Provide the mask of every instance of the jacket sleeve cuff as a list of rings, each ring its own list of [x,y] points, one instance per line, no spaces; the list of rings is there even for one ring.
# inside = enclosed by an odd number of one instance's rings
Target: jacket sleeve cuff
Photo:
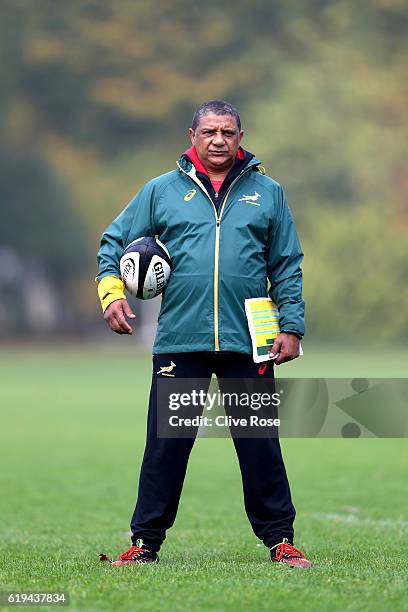
[[[285,328],[281,330],[281,333],[289,333],[294,335],[298,337],[299,340],[301,340],[303,339],[303,335],[302,335],[297,331],[293,331],[295,330]]]
[[[123,280],[121,278],[114,276],[104,276],[101,281],[96,280],[98,287],[98,294],[102,308],[103,312],[106,310],[111,303],[119,299],[126,299],[124,291],[125,288]]]

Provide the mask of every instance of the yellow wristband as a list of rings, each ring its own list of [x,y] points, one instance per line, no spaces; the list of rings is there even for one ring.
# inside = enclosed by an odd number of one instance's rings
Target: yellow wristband
[[[98,293],[102,308],[103,313],[111,303],[116,300],[121,299],[126,299],[124,292],[124,288],[125,288],[123,280],[119,277],[113,276],[105,276],[98,284]]]

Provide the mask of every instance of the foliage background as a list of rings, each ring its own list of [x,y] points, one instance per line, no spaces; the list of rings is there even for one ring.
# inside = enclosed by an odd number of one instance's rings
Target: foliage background
[[[321,0],[266,0],[193,3],[182,0],[109,3],[105,0],[39,1],[1,0],[0,41],[2,91],[0,105],[0,209],[0,337],[106,334],[99,313],[93,281],[99,237],[104,228],[148,178],[171,169],[187,143],[186,133],[194,108],[205,99],[217,97],[229,99],[239,107],[247,134],[244,146],[261,158],[269,174],[283,184],[294,212],[305,253],[305,293],[308,309],[308,338],[330,342],[404,342],[408,339],[406,241],[408,223],[406,153],[407,131],[406,88],[408,9],[403,0],[372,0],[362,3]]]
[[[407,129],[407,4],[401,0],[285,0],[229,0],[195,3],[184,0],[69,0],[0,0],[0,368],[1,454],[7,469],[1,472],[0,583],[13,590],[69,590],[75,609],[96,610],[130,607],[143,596],[143,609],[156,611],[166,600],[172,610],[233,609],[297,609],[364,610],[406,609],[406,553],[403,542],[407,526],[403,481],[407,455],[404,440],[282,440],[297,511],[297,542],[314,559],[314,572],[288,573],[266,563],[265,550],[258,548],[244,515],[238,469],[229,439],[198,439],[189,467],[178,521],[167,542],[159,565],[117,575],[96,561],[99,552],[119,553],[129,544],[128,519],[133,503],[145,432],[145,416],[150,370],[146,352],[136,356],[134,345],[148,347],[159,302],[138,303],[137,338],[118,337],[105,329],[95,291],[96,253],[101,232],[146,180],[171,168],[187,144],[186,133],[195,106],[207,98],[224,97],[239,106],[246,132],[246,147],[261,158],[269,174],[283,184],[296,219],[305,253],[304,267],[308,333],[305,340],[305,358],[279,367],[278,376],[406,377],[407,297],[406,237],[408,221],[406,155]],[[392,405],[384,411],[392,418]]]

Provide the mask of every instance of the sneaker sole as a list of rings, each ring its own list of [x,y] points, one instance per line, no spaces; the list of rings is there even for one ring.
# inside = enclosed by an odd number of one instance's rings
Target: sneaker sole
[[[306,560],[300,562],[280,561],[271,560],[272,563],[277,563],[283,565],[287,565],[292,568],[306,569],[310,569],[312,567],[312,563],[310,561]]]
[[[111,563],[112,567],[122,566],[127,565],[127,566],[132,565],[137,565],[153,563],[159,563],[159,558],[152,560],[149,561],[145,560],[146,561],[138,560],[122,560],[114,561]]]

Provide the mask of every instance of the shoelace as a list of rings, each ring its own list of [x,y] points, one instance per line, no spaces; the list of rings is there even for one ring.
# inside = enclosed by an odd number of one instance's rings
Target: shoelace
[[[292,545],[287,543],[281,543],[276,547],[276,551],[275,556],[276,560],[279,561],[285,556],[292,557],[303,558],[304,556],[302,552],[298,549]]]
[[[128,550],[121,554],[120,557],[123,560],[130,560],[134,558],[135,557],[139,556],[146,551],[142,548],[135,546],[131,546]]]

